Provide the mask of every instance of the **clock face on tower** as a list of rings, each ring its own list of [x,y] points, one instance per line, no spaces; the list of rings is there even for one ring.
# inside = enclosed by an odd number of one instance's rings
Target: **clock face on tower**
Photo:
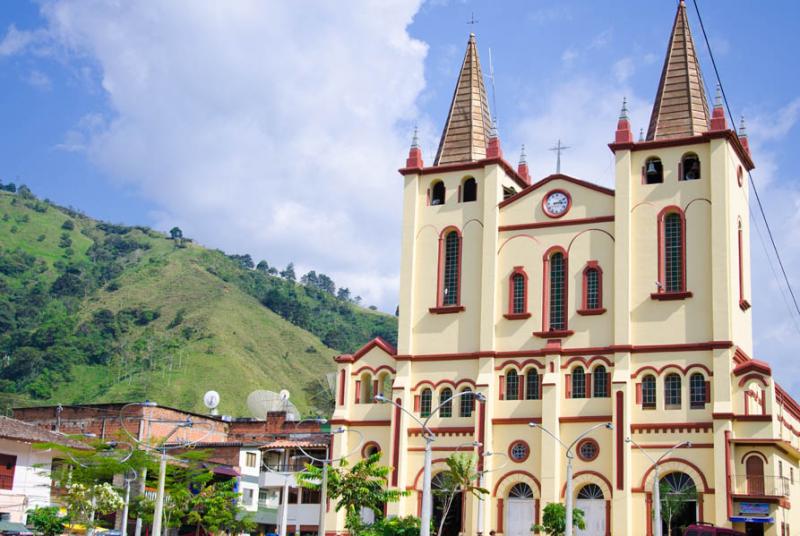
[[[546,215],[555,218],[563,216],[569,209],[571,204],[571,198],[567,192],[560,190],[555,190],[548,193],[543,200],[543,209]]]

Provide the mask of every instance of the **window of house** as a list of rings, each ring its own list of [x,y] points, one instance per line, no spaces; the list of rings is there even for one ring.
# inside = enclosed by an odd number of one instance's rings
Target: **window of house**
[[[473,202],[477,200],[477,181],[473,178],[469,178],[464,181],[463,185],[463,189],[462,196],[463,202]]]
[[[511,275],[511,308],[510,312],[513,314],[523,314],[527,311],[526,302],[526,276],[522,273],[517,271]]]
[[[701,178],[700,169],[700,161],[697,155],[693,153],[688,153],[682,157],[681,164],[680,180],[688,181],[693,180],[697,180]]]
[[[583,368],[579,366],[574,368],[571,374],[571,398],[586,398],[586,376]]]
[[[515,188],[507,186],[503,186],[503,198],[504,200],[514,196],[517,192]]]
[[[452,417],[452,398],[453,394],[452,390],[448,388],[444,388],[440,393],[439,399],[439,403],[441,406],[439,412],[440,417],[444,417],[447,418]]]
[[[609,397],[607,373],[605,366],[600,365],[595,368],[593,372],[592,385],[592,389],[593,391],[592,396],[596,398],[604,398]]]
[[[508,400],[515,400],[519,399],[519,380],[518,373],[512,369],[507,372],[505,376],[505,398]]]
[[[471,417],[474,410],[474,395],[471,389],[467,387],[462,390],[462,392],[470,393],[460,396],[459,404],[460,408],[460,417]]]
[[[256,453],[251,452],[247,452],[245,455],[245,463],[246,467],[248,467],[253,468],[257,466],[257,458]]]
[[[448,306],[457,305],[459,302],[460,256],[460,238],[459,234],[455,229],[446,234],[443,246],[443,269],[441,289],[441,305]]]
[[[665,393],[664,391],[666,409],[679,409],[681,406],[681,377],[675,373],[671,373],[666,376],[664,383]]]
[[[552,254],[549,258],[549,301],[548,305],[549,321],[549,331],[557,331],[566,329],[566,262],[564,254],[560,251]]]
[[[642,405],[644,409],[656,409],[656,378],[652,375],[648,375],[643,378],[641,386],[642,390]]]
[[[436,181],[432,186],[431,190],[431,194],[430,205],[443,205],[445,202],[445,194],[446,192],[444,183],[441,181]]]
[[[432,408],[432,390],[427,388],[422,391],[420,399],[420,414],[422,417],[426,417],[430,416]]]
[[[526,377],[526,387],[525,392],[527,400],[536,400],[540,398],[540,378],[537,370],[532,368],[527,370]]]
[[[705,407],[707,398],[705,377],[699,373],[695,373],[690,378],[690,407],[693,409],[701,409]]]
[[[661,283],[665,292],[681,292],[685,290],[684,281],[684,224],[682,216],[677,213],[673,212],[663,216],[663,275]]]
[[[254,490],[250,488],[244,488],[243,491],[243,496],[242,503],[245,505],[251,505],[253,504],[254,496]]]
[[[12,489],[16,463],[16,456],[4,454],[0,454],[0,489],[10,490]]]
[[[307,488],[303,488],[301,496],[301,504],[319,504],[321,499],[321,495],[320,490],[315,490]]]
[[[649,158],[645,163],[643,170],[644,182],[646,184],[652,184],[663,183],[663,166],[661,160],[657,158]]]

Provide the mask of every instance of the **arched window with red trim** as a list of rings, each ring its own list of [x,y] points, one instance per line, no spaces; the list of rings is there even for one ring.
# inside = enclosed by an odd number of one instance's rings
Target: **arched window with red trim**
[[[439,307],[445,307],[458,306],[460,302],[461,251],[462,243],[460,232],[456,228],[451,228],[444,231],[440,240],[440,248],[438,302]]]
[[[659,213],[658,224],[658,253],[659,267],[658,291],[651,296],[656,299],[669,299],[690,297],[692,293],[686,292],[686,223],[684,213],[677,207],[667,207]]]
[[[505,378],[505,398],[508,400],[519,400],[519,376],[515,369],[511,369],[506,373]]]
[[[546,323],[544,331],[549,332],[567,330],[567,296],[568,292],[567,281],[567,255],[561,248],[553,248],[545,258],[544,266],[545,284],[546,288],[544,294],[546,299],[545,306],[545,319]]]
[[[509,277],[509,299],[508,312],[505,316],[510,319],[517,319],[530,317],[528,310],[527,300],[528,294],[528,278],[527,274],[521,266],[516,266]]]
[[[589,261],[583,271],[583,283],[581,308],[578,313],[584,315],[600,314],[606,311],[603,305],[603,272],[597,261]]]

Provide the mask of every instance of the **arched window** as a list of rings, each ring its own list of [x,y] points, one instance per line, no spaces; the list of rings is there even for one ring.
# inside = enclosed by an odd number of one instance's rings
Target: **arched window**
[[[516,266],[509,279],[509,316],[513,318],[527,313],[527,275],[521,266]]]
[[[511,369],[506,373],[505,378],[506,385],[505,388],[505,398],[508,400],[519,400],[519,378],[516,370]]]
[[[679,409],[681,406],[681,396],[682,384],[681,377],[676,373],[669,373],[664,380],[664,387],[665,405],[666,409]]]
[[[658,293],[680,293],[685,292],[685,239],[686,235],[685,220],[682,212],[677,209],[665,209],[660,216],[659,223],[659,242],[660,246],[659,257],[659,283]]]
[[[431,191],[430,205],[443,205],[445,202],[445,195],[446,191],[443,181],[436,181],[432,186]]]
[[[473,202],[477,200],[477,183],[475,179],[470,177],[466,179],[463,183],[462,188],[462,198],[463,202]]]
[[[604,311],[603,307],[602,292],[602,270],[596,261],[589,261],[583,272],[583,292],[582,307],[580,313],[587,314],[596,314]]]
[[[701,177],[700,161],[698,157],[695,153],[687,153],[681,159],[679,176],[681,180],[687,181],[700,179]]]
[[[641,385],[641,400],[643,409],[656,409],[656,378],[652,375],[648,375],[643,378]]]
[[[690,378],[690,409],[703,409],[708,401],[708,397],[707,386],[705,378],[701,373],[694,373]]]
[[[518,483],[513,486],[509,492],[508,497],[511,499],[533,499],[534,495],[532,489],[525,483]]]
[[[439,398],[439,403],[441,406],[439,412],[439,416],[445,418],[452,417],[452,398],[453,394],[452,390],[448,388],[444,388],[440,393]]]
[[[455,229],[447,231],[441,245],[441,276],[439,301],[441,306],[455,306],[459,304],[460,275],[461,257],[461,238],[459,232]]]
[[[368,373],[363,373],[361,376],[361,403],[372,403],[375,395],[376,394],[373,390],[373,384],[371,375]]]
[[[540,378],[538,372],[535,368],[529,368],[526,373],[526,383],[525,392],[527,400],[536,400],[540,399]]]
[[[432,408],[432,389],[427,388],[422,391],[420,399],[420,413],[421,417],[426,417],[430,416]]]
[[[547,298],[547,318],[548,323],[544,331],[561,331],[567,329],[566,306],[567,308],[567,263],[565,255],[562,251],[558,250],[549,255],[545,260],[545,274],[547,274],[547,288],[545,294]]]
[[[380,376],[379,385],[380,394],[390,399],[392,391],[393,379],[392,374],[385,372]]]
[[[663,183],[663,166],[661,160],[655,157],[647,158],[642,170],[643,180],[644,184],[652,184]]]
[[[471,417],[474,410],[474,395],[469,387],[467,387],[462,390],[462,393],[466,392],[467,394],[461,395],[459,400],[460,416],[463,417]]]
[[[583,486],[579,491],[577,497],[579,499],[587,500],[591,500],[604,499],[604,495],[601,488],[595,484],[590,483]]]
[[[586,398],[586,376],[583,367],[578,366],[573,369],[571,376],[571,398]]]
[[[592,385],[592,397],[599,398],[605,398],[610,396],[609,391],[608,378],[608,374],[604,366],[600,365],[595,368],[593,372]]]

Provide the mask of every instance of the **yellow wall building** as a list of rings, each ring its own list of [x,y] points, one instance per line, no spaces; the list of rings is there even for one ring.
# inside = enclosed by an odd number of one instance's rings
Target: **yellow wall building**
[[[615,190],[556,173],[532,184],[524,158],[517,167],[507,164],[492,126],[474,36],[470,39],[434,165],[426,166],[415,142],[403,170],[403,215],[398,347],[376,339],[354,354],[338,356],[338,401],[332,423],[360,431],[366,443],[354,459],[379,449],[392,471],[390,486],[411,493],[386,508],[389,515],[419,515],[421,500],[424,438],[419,423],[393,406],[374,402],[375,394],[384,394],[423,420],[443,400],[464,391],[484,394],[485,404],[465,394],[431,416],[429,426],[435,434],[433,474],[441,472],[450,453],[476,450],[490,494],[483,502],[464,496],[449,517],[445,534],[495,532],[499,535],[527,535],[546,504],[564,500],[566,459],[556,441],[528,423],[536,422],[568,444],[590,426],[611,421],[615,429],[599,428],[575,446],[575,504],[586,512],[588,527],[581,535],[652,535],[652,465],[644,453],[656,458],[678,442],[690,439],[692,447],[675,450],[661,465],[662,482],[674,489],[695,488],[696,496],[675,525],[704,521],[754,534],[787,535],[800,528],[800,407],[774,382],[769,365],[753,358],[747,171],[753,168],[746,137],[729,129],[719,100],[710,110],[684,7],[680,1],[646,139],[634,142],[624,105],[611,148],[616,164]],[[358,434],[340,434],[335,438],[334,457],[351,451]],[[326,526],[341,533],[345,520],[331,509]],[[746,524],[741,519],[760,516],[762,522]]]

